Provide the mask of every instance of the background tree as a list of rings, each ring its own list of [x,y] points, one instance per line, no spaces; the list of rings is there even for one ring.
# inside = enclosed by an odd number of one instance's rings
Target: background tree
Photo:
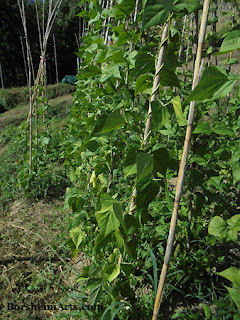
[[[22,25],[16,0],[2,0],[0,3],[1,21],[0,32],[0,59],[2,64],[4,83],[5,87],[24,86],[27,84],[25,72],[20,38],[23,34]],[[75,53],[78,47],[75,36],[79,31],[79,18],[75,16],[79,11],[78,0],[63,1],[63,2],[53,30],[56,40],[59,75],[60,80],[67,74],[76,74],[77,65]],[[34,67],[36,71],[39,65],[40,53],[37,23],[35,5],[33,1],[26,0],[25,6],[27,21],[27,25],[29,32],[29,39],[31,43],[31,47]],[[52,35],[50,36],[49,45],[47,52],[47,74],[49,83],[54,83],[56,79],[55,72],[54,52]],[[40,21],[42,21],[42,13],[40,13]],[[46,5],[45,10],[48,10]]]

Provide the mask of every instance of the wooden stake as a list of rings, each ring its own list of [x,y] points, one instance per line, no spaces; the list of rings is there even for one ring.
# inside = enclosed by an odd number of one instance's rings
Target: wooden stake
[[[172,214],[168,239],[162,270],[158,286],[157,294],[156,296],[153,313],[152,320],[156,320],[159,312],[163,294],[164,286],[167,274],[168,267],[171,255],[175,233],[177,218],[182,190],[183,186],[187,163],[188,154],[189,154],[190,145],[194,113],[195,102],[193,100],[190,105],[187,128],[186,133],[184,147],[179,170],[174,204],[174,208]],[[206,31],[208,15],[210,0],[205,0],[204,3],[199,37],[198,44],[196,59],[195,63],[194,76],[192,87],[193,90],[196,86],[198,81],[199,75],[199,71],[201,62],[202,50]]]

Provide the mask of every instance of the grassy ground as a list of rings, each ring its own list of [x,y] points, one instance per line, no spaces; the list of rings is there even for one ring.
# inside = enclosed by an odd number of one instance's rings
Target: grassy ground
[[[5,127],[10,125],[11,123],[15,126],[17,126],[22,123],[22,121],[26,119],[29,111],[29,105],[24,105],[26,106],[21,106],[17,108],[12,109],[4,113],[0,114],[0,133]],[[50,99],[49,102],[50,108],[50,112],[52,109],[55,113],[65,111],[65,113],[67,108],[73,101],[73,97],[72,95],[68,95],[66,96],[61,96],[54,99]],[[57,106],[57,111],[56,109]]]
[[[0,319],[70,319],[67,315],[70,303],[74,304],[74,296],[67,301],[68,296],[73,295],[78,296],[79,304],[79,286],[76,282],[77,276],[86,262],[81,255],[77,261],[72,260],[70,250],[67,244],[67,227],[70,217],[68,210],[63,209],[63,196],[57,199],[43,200],[36,202],[24,199],[21,192],[12,195],[14,188],[10,188],[9,201],[6,206],[0,206],[1,217],[0,222]],[[15,160],[13,147],[15,137],[19,130],[19,125],[26,119],[28,112],[28,106],[23,106],[0,114],[0,172],[2,170],[2,175],[0,183],[5,184],[6,190],[9,186],[5,183],[9,180],[9,185],[16,183],[17,168],[15,168]],[[73,96],[62,96],[49,101],[49,117],[53,120],[50,125],[64,124],[70,107],[73,101]],[[61,310],[61,306],[66,307],[67,311]]]

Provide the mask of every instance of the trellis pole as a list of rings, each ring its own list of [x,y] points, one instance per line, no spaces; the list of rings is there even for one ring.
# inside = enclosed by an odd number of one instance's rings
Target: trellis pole
[[[21,45],[23,57],[24,63],[25,72],[27,81],[27,87],[29,82],[28,76],[27,65],[26,60],[24,47],[22,38],[24,37],[20,36]]]
[[[57,60],[56,45],[55,36],[53,33],[53,37],[54,51],[55,66],[56,72],[56,80],[57,84],[59,82],[58,73],[58,67]]]
[[[172,214],[168,239],[162,270],[159,281],[157,293],[155,301],[153,313],[152,320],[156,320],[159,312],[163,294],[164,286],[167,274],[168,267],[170,260],[173,244],[178,213],[183,186],[187,163],[188,154],[189,154],[190,145],[192,129],[194,117],[194,111],[195,103],[193,100],[190,105],[187,128],[186,132],[184,145],[183,152],[180,164],[177,183],[175,199],[174,204],[174,208]],[[204,3],[198,44],[196,59],[195,63],[194,76],[193,80],[192,89],[196,88],[199,78],[199,71],[201,63],[203,44],[205,36],[207,24],[210,0],[205,0]]]
[[[49,0],[48,15],[46,24],[45,28],[45,18],[44,14],[45,2],[44,0],[42,2],[43,14],[42,29],[42,33],[41,30],[38,12],[37,2],[35,1],[36,14],[39,36],[40,51],[41,51],[40,61],[37,76],[35,80],[30,46],[28,40],[28,36],[25,11],[24,0],[17,0],[22,21],[24,32],[26,44],[27,52],[27,58],[29,77],[29,84],[28,82],[29,90],[29,95],[30,105],[28,118],[29,126],[29,174],[31,174],[32,164],[32,117],[34,109],[34,104],[36,100],[38,92],[37,88],[40,81],[44,79],[46,86],[46,81],[45,77],[46,75],[45,58],[47,47],[48,39],[54,22],[61,4],[63,0],[56,0],[54,5],[53,0]],[[37,144],[37,110],[35,111],[36,121],[36,146]],[[32,78],[33,76],[34,87],[33,94],[32,91]]]
[[[4,89],[3,76],[2,72],[2,68],[1,59],[0,62],[0,72],[1,84],[3,91]]]
[[[170,24],[170,19],[169,19],[164,28],[161,41],[156,68],[153,84],[151,96],[149,100],[149,106],[147,118],[145,126],[144,135],[143,145],[146,146],[148,142],[151,129],[152,112],[152,108],[151,103],[155,101],[156,101],[157,95],[158,90],[160,82],[160,74],[163,63],[164,54],[167,42],[168,32]],[[133,211],[136,205],[137,192],[136,187],[135,187],[132,194],[129,212],[128,214],[131,215],[133,214]],[[122,255],[119,256],[118,264],[120,265],[122,262]]]

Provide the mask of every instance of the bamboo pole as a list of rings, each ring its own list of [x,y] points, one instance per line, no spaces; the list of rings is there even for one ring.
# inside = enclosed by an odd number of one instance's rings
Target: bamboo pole
[[[45,9],[45,1],[43,0],[42,5],[43,14],[42,27],[42,37],[41,34],[40,25],[38,11],[37,2],[35,1],[36,14],[37,20],[40,48],[41,54],[39,66],[37,76],[35,80],[30,45],[28,41],[28,37],[25,11],[24,0],[17,0],[22,21],[25,37],[27,52],[27,57],[29,77],[28,76],[29,95],[30,105],[28,118],[29,124],[29,174],[31,174],[32,164],[32,117],[34,109],[34,104],[36,104],[36,99],[38,94],[38,90],[37,88],[42,75],[46,84],[46,75],[45,58],[47,46],[49,35],[61,4],[63,0],[57,0],[53,6],[52,0],[50,0],[49,4],[47,21],[45,29],[45,18],[44,13]],[[37,130],[37,109],[35,114],[36,120],[36,147],[38,143],[37,138],[38,134]],[[32,83],[32,78],[33,76],[34,89],[33,94],[31,90]]]
[[[3,77],[2,67],[1,60],[0,61],[0,74],[1,84],[2,90],[4,90],[4,86]]]
[[[28,76],[27,65],[25,56],[25,52],[22,38],[24,37],[20,36],[21,45],[23,57],[24,63],[25,72],[27,81],[27,87],[28,85],[28,81],[29,83]]]
[[[191,137],[194,115],[195,102],[193,100],[190,104],[186,134],[185,138],[184,147],[179,170],[174,204],[174,208],[172,214],[168,239],[162,270],[158,286],[157,294],[156,296],[153,313],[152,320],[156,320],[159,312],[163,294],[164,286],[167,274],[168,267],[171,255],[175,233],[176,224],[177,220],[177,216],[179,208],[180,200],[182,192],[188,157],[190,146]],[[192,88],[193,90],[196,86],[199,78],[199,71],[201,63],[201,59],[204,39],[206,31],[208,15],[210,0],[205,0],[204,3],[201,24],[196,58]]]
[[[157,62],[156,66],[156,70],[154,78],[152,91],[150,100],[149,101],[149,106],[146,124],[145,127],[143,145],[146,146],[148,142],[151,128],[152,116],[152,108],[151,103],[155,101],[156,101],[158,88],[160,83],[160,72],[162,68],[164,54],[167,43],[168,32],[170,24],[170,21],[168,21],[165,26],[162,34],[162,38],[159,53]]]
[[[144,133],[144,138],[143,145],[146,146],[148,142],[151,128],[152,116],[152,108],[151,103],[155,101],[156,101],[158,88],[160,83],[160,73],[163,63],[163,59],[166,46],[167,42],[166,42],[168,34],[169,27],[170,25],[170,21],[168,21],[168,22],[165,26],[163,31],[161,43],[157,62],[152,91],[151,96],[149,102],[149,106],[147,118]],[[130,206],[129,214],[132,215],[134,209],[136,204],[137,191],[135,187],[132,194],[132,198]]]
[[[58,67],[57,60],[56,45],[55,36],[53,33],[53,37],[54,51],[55,66],[56,72],[56,83],[60,82],[59,81],[58,74]]]
[[[21,17],[23,26],[26,44],[27,53],[28,73],[29,73],[28,78],[29,98],[29,114],[31,115],[29,119],[29,175],[31,174],[32,166],[32,111],[33,107],[32,96],[31,88],[32,80],[32,74],[31,69],[32,71],[32,59],[31,54],[30,45],[28,41],[28,36],[26,23],[26,19],[24,1],[22,0],[23,1],[18,0],[18,4]]]
[[[162,36],[159,52],[154,79],[152,91],[151,96],[149,102],[149,106],[147,118],[144,133],[144,140],[143,145],[146,146],[148,141],[151,128],[152,111],[151,102],[156,101],[158,88],[160,83],[160,73],[163,63],[164,54],[167,42],[166,41],[168,36],[168,32],[170,24],[170,19],[166,24],[163,31]],[[132,215],[136,205],[137,192],[136,187],[134,187],[131,199],[130,207],[128,215]],[[118,264],[120,265],[122,262],[122,255],[119,256]]]

